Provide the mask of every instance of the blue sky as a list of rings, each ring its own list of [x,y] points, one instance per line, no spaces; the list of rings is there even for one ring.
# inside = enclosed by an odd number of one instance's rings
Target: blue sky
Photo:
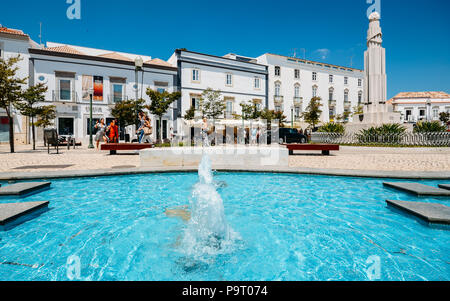
[[[172,1],[134,0],[123,1],[109,0],[81,0],[81,20],[68,20],[66,13],[69,4],[64,0],[47,0],[19,1],[3,0],[0,12],[0,25],[25,30],[35,41],[39,41],[39,22],[43,22],[43,40],[111,50],[143,54],[167,60],[177,47],[217,55],[222,55],[231,52],[249,56],[258,56],[266,52],[292,56],[296,52],[299,58],[305,54],[308,59],[363,69],[363,57],[368,21],[366,12],[370,4],[365,0],[299,0],[295,1],[239,0],[215,1],[198,0]],[[450,0],[379,0],[381,4],[382,27],[384,35],[384,46],[387,50],[388,98],[402,91],[450,91],[450,19],[447,15],[450,10]]]

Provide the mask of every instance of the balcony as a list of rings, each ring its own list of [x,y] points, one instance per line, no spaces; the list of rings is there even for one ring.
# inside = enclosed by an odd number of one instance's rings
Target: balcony
[[[329,107],[336,107],[336,100],[330,100],[328,101]]]
[[[277,104],[282,104],[284,101],[284,97],[279,95],[275,95],[274,98],[274,102]]]
[[[344,101],[344,107],[348,108],[351,107],[351,102],[349,101]]]
[[[53,90],[52,93],[52,100],[53,102],[70,103],[77,103],[79,102],[78,95],[75,91],[67,91]]]
[[[120,102],[128,100],[128,97],[126,96],[119,97],[112,95],[108,95],[107,99],[108,103],[108,105],[114,106],[116,103],[120,103]]]
[[[301,97],[294,97],[293,100],[294,106],[302,106],[303,98]]]

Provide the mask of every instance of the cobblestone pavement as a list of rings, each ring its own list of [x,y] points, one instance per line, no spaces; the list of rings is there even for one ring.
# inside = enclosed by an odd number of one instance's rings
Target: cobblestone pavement
[[[332,169],[361,170],[404,171],[450,171],[450,148],[380,148],[358,147],[342,147],[340,152],[332,152],[332,156],[321,156],[319,152],[298,152],[290,158],[290,167]],[[47,149],[39,145],[36,151],[32,151],[31,146],[16,145],[16,153],[10,154],[8,145],[0,145],[0,172],[41,172],[59,170],[88,170],[133,167],[139,167],[140,161],[137,152],[121,153],[116,156],[110,156],[108,152],[103,152],[82,147],[75,150],[67,150],[67,148],[60,148],[60,154],[56,154],[55,150],[51,148],[51,155],[47,154]],[[33,166],[36,168],[21,168],[27,166]],[[59,165],[71,165],[69,166],[57,166]]]

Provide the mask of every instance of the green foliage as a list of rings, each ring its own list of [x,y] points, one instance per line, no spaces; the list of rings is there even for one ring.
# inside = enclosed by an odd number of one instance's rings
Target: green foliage
[[[216,119],[223,114],[226,108],[226,105],[224,101],[221,97],[221,92],[218,90],[214,90],[208,87],[202,94],[199,101],[199,108],[202,113],[202,117],[206,117],[209,119]]]
[[[450,120],[450,113],[446,112],[441,112],[439,115],[439,120],[446,125]]]
[[[271,122],[273,120],[278,120],[279,122],[280,127],[284,127],[284,123],[286,123],[287,119],[287,118],[280,110],[279,112],[272,110],[267,109],[263,109],[260,113],[260,118],[264,120],[267,120],[267,122]]]
[[[195,107],[193,106],[191,106],[189,110],[186,111],[184,118],[186,120],[193,120],[195,117]]]
[[[364,113],[363,107],[362,105],[358,105],[358,106],[353,107],[353,112],[352,116],[354,117],[355,116],[360,115]]]
[[[36,127],[41,127],[45,128],[53,125],[56,117],[56,107],[52,105],[48,106],[41,106],[37,115],[38,120],[34,123]]]
[[[315,128],[318,123],[319,125],[320,117],[322,112],[321,108],[322,106],[320,97],[316,97],[312,98],[305,111],[301,115],[301,116],[305,122],[312,126],[312,128]]]
[[[359,132],[356,136],[360,143],[398,143],[402,139],[406,132],[406,128],[399,124],[383,124],[382,126],[376,127],[372,127],[368,129],[364,129]]]
[[[15,75],[19,69],[16,65],[21,59],[20,55],[15,57],[11,57],[5,60],[5,59],[0,58],[0,109],[5,110],[7,115],[9,119],[9,135],[10,149],[11,153],[14,153],[14,119],[12,118],[11,109],[14,106],[21,100],[22,96],[22,86],[26,84],[27,78],[19,78]]]
[[[28,87],[22,94],[22,99],[15,104],[15,106],[20,112],[24,116],[28,116],[31,120],[32,130],[33,150],[35,150],[35,119],[38,115],[42,115],[40,119],[48,119],[49,115],[48,117],[43,115],[52,113],[47,109],[49,108],[35,106],[37,103],[45,101],[45,94],[48,89],[44,84],[40,84]]]
[[[414,133],[422,133],[441,132],[445,132],[446,130],[446,126],[442,126],[440,122],[439,121],[435,121],[429,122],[421,121],[417,123],[414,129]]]
[[[111,110],[111,114],[114,118],[118,119],[120,125],[125,127],[136,123],[137,117],[139,112],[143,111],[145,102],[142,98],[137,101],[133,100],[126,100],[116,103],[115,105]]]
[[[146,93],[150,98],[151,104],[144,107],[149,110],[151,114],[158,116],[160,124],[162,124],[162,118],[167,112],[170,107],[175,101],[181,97],[181,92],[176,92],[170,93],[166,91],[162,92],[156,91],[148,88]],[[160,141],[163,141],[162,137],[164,132],[160,129]]]
[[[242,118],[245,120],[253,120],[257,119],[261,116],[261,112],[258,108],[258,104],[256,102],[250,101],[246,103],[240,103],[240,104],[242,111]]]
[[[344,134],[345,132],[345,127],[344,125],[332,122],[329,122],[320,127],[318,131],[320,132],[327,133],[335,133]]]

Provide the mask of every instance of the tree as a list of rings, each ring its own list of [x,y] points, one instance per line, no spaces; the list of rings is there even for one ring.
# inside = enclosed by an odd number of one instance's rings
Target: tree
[[[186,111],[184,118],[186,120],[193,120],[195,117],[195,106],[191,106],[189,110]]]
[[[320,103],[321,99],[320,97],[313,97],[310,102],[306,109],[307,110],[301,114],[303,115],[301,115],[305,122],[312,126],[312,128],[316,128],[316,126],[320,121],[320,117],[322,112],[321,108],[322,104]]]
[[[363,114],[364,112],[363,107],[362,105],[358,105],[354,107],[353,110],[352,117]]]
[[[221,97],[221,93],[219,90],[215,90],[208,88],[203,92],[199,102],[199,106],[203,116],[201,117],[206,117],[214,120],[223,114],[226,108],[226,105],[224,101]]]
[[[136,101],[134,100],[126,100],[116,103],[115,105],[111,110],[111,115],[118,120],[120,125],[124,127],[135,124],[139,112],[143,111],[145,102],[142,98]]]
[[[441,112],[439,115],[439,120],[445,125],[447,125],[450,120],[450,113],[446,112]]]
[[[162,92],[151,90],[153,89],[147,88],[146,94],[150,97],[151,101],[150,105],[144,107],[149,110],[151,114],[158,116],[159,120],[160,128],[162,128],[162,118],[167,112],[171,104],[181,97],[181,92],[176,92],[170,93],[166,91]],[[160,130],[159,137],[161,142],[163,141],[162,136],[162,130]]]
[[[26,84],[27,78],[18,78],[16,74],[20,67],[15,66],[21,59],[19,55],[15,57],[11,57],[5,60],[0,58],[0,108],[5,110],[9,121],[9,137],[10,149],[11,153],[14,153],[14,122],[12,112],[11,113],[12,108],[16,106],[17,102],[21,100],[22,94],[22,86]]]
[[[36,149],[35,144],[35,119],[38,115],[42,115],[49,111],[44,108],[35,106],[37,103],[45,101],[45,94],[48,88],[43,84],[39,84],[37,85],[28,87],[26,91],[22,95],[22,99],[16,103],[16,107],[20,112],[24,116],[30,117],[30,123],[32,127],[32,131],[33,149],[34,150]]]
[[[253,120],[258,119],[261,115],[261,110],[259,110],[258,105],[257,103],[253,101],[250,101],[246,103],[240,103],[241,108],[242,112],[242,118],[245,120]]]

